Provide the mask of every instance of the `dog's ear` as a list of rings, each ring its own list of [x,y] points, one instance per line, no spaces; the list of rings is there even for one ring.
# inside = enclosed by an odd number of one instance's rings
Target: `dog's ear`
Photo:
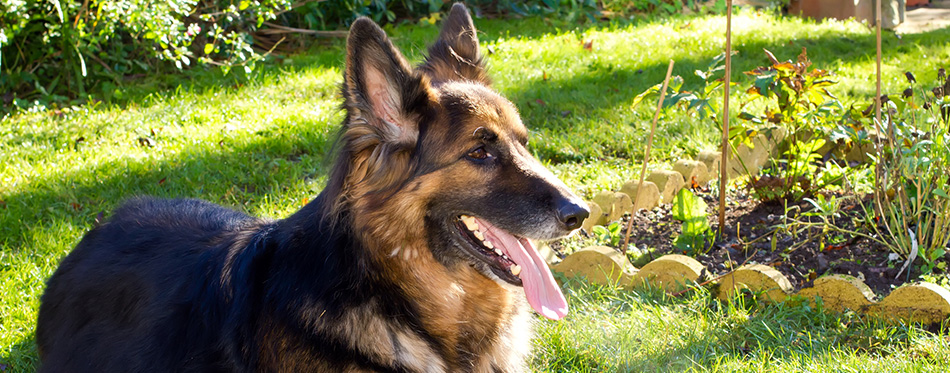
[[[435,82],[466,80],[478,82],[486,85],[490,84],[479,50],[477,33],[474,24],[467,8],[462,3],[455,3],[444,22],[438,39],[429,49],[429,54],[422,68]]]
[[[374,128],[383,143],[399,143],[405,145],[414,145],[418,132],[418,123],[430,101],[430,86],[426,77],[412,70],[408,62],[394,46],[381,28],[368,18],[359,18],[352,24],[347,41],[346,69],[343,90],[348,117],[347,123],[365,123]]]

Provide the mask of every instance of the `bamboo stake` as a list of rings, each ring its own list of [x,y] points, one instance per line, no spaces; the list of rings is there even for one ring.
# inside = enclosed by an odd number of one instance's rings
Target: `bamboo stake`
[[[877,131],[877,135],[875,141],[878,159],[875,168],[875,202],[878,215],[882,220],[885,219],[883,208],[883,196],[886,185],[882,185],[883,171],[884,151],[881,141],[881,137],[884,133],[881,126],[882,118],[881,111],[882,107],[881,96],[881,84],[882,78],[881,74],[882,56],[881,26],[882,20],[882,0],[876,0],[875,3],[876,12],[875,16],[876,40],[876,97],[874,98],[875,110],[875,127]]]
[[[728,146],[729,132],[729,101],[731,78],[731,61],[732,43],[731,36],[732,0],[726,0],[727,10],[726,45],[725,70],[725,80],[724,91],[722,140],[721,145],[720,179],[719,194],[719,234],[720,238],[724,234],[725,224],[725,196],[728,178],[728,163],[730,146]]]
[[[670,60],[667,73],[662,86],[658,103],[651,125],[651,130],[648,136],[648,141],[640,176],[637,191],[633,199],[633,205],[635,210],[638,203],[644,181],[648,163],[650,159],[650,155],[657,122],[661,111],[663,102],[665,98],[668,85],[674,66],[674,60]],[[633,218],[633,214],[630,215],[624,235],[624,240],[621,252],[626,254],[629,241]]]

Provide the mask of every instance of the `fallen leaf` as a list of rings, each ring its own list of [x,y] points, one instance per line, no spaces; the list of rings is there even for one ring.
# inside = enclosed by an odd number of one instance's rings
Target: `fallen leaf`
[[[82,206],[79,204],[75,202],[70,202],[69,205],[76,211],[78,211],[82,209]]]
[[[582,45],[585,50],[592,51],[593,40],[591,40],[586,42]]]
[[[152,139],[148,137],[139,137],[137,140],[139,145],[141,146],[150,147],[154,147],[156,142]]]
[[[162,185],[166,182],[166,178],[163,178],[158,181],[158,185]]]
[[[542,106],[546,106],[547,105],[546,102],[541,99],[536,99],[535,102],[540,105]]]

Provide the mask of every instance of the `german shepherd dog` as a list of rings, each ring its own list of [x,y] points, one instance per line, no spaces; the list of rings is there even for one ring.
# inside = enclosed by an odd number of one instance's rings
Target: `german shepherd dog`
[[[529,135],[514,106],[490,88],[473,23],[465,7],[456,3],[422,66],[413,69],[376,24],[365,18],[354,21],[348,37],[343,92],[346,115],[338,142],[339,153],[325,189],[311,202],[285,220],[262,220],[199,200],[132,199],[116,210],[110,220],[90,231],[54,273],[42,298],[36,333],[42,372],[174,372],[243,371],[284,372],[523,372],[530,345],[532,319],[528,306],[547,318],[558,319],[567,314],[567,303],[533,241],[563,237],[579,227],[588,214],[587,206],[525,150]]]

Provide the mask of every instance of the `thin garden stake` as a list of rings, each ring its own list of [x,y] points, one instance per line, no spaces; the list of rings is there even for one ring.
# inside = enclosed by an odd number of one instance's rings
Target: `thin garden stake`
[[[882,196],[884,192],[885,185],[881,185],[883,174],[883,147],[881,141],[881,137],[883,133],[881,125],[882,118],[881,111],[882,107],[881,76],[882,54],[881,30],[882,16],[882,0],[876,0],[875,9],[876,42],[877,46],[876,57],[876,97],[874,98],[875,110],[875,127],[877,131],[877,135],[875,141],[877,154],[878,158],[875,167],[875,203],[878,216],[883,220],[884,219],[883,202]]]
[[[727,12],[726,39],[725,73],[724,71],[725,78],[723,106],[723,122],[721,148],[720,177],[719,194],[719,236],[723,236],[725,229],[725,196],[728,177],[728,163],[730,146],[728,146],[729,132],[729,101],[731,78],[731,55],[732,50],[731,29],[732,7],[732,0],[726,0]]]
[[[635,210],[641,193],[647,167],[650,158],[650,154],[657,123],[665,98],[669,80],[670,80],[674,65],[674,60],[670,60],[667,73],[660,92],[660,95],[655,114],[652,121],[651,130],[648,136],[648,141],[637,189],[632,202]],[[623,245],[621,249],[622,253],[626,254],[629,241],[633,218],[633,214],[630,215],[626,228]]]

